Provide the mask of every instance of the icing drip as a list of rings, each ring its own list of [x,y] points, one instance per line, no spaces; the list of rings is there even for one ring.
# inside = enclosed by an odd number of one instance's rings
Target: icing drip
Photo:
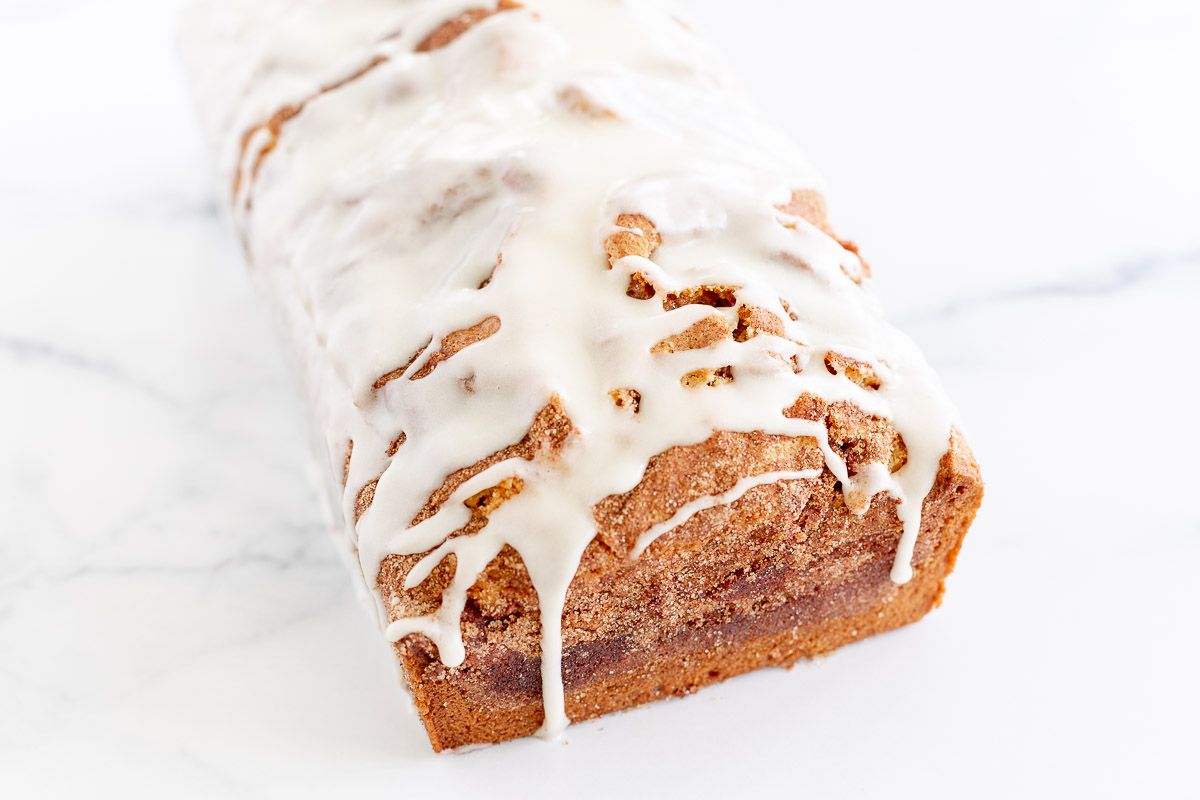
[[[754,488],[786,480],[801,480],[819,477],[821,471],[815,470],[804,471],[777,471],[742,479],[730,490],[719,495],[703,498],[687,504],[668,520],[652,527],[641,534],[631,553],[631,557],[638,558],[660,537],[679,527],[704,510],[733,503]]]
[[[596,530],[593,506],[638,485],[652,456],[726,431],[812,437],[857,514],[883,492],[893,496],[903,529],[891,577],[909,581],[924,501],[948,445],[954,413],[911,341],[891,328],[862,286],[864,263],[796,202],[812,207],[820,184],[792,144],[765,123],[713,65],[719,63],[663,3],[631,0],[529,0],[523,4],[439,1],[316,0],[283,6],[258,0],[212,0],[198,8],[191,62],[234,197],[235,217],[255,269],[299,345],[318,423],[328,445],[331,483],[341,491],[346,540],[368,580],[390,555],[422,556],[406,577],[406,589],[418,586],[452,555],[453,577],[434,613],[390,622],[391,640],[419,633],[431,638],[448,668],[466,659],[460,621],[470,586],[506,545],[517,551],[529,572],[540,606],[546,736],[567,725],[561,669],[563,608],[569,585]],[[803,394],[853,405],[896,428],[908,453],[904,466],[867,465],[853,474],[822,422],[784,414]],[[819,470],[750,476],[723,494],[693,501],[639,536],[632,558],[697,514],[777,481],[817,479]],[[460,535],[481,514],[482,528]]]

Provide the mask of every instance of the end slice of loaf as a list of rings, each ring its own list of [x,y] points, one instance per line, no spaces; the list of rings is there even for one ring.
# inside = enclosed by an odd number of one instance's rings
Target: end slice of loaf
[[[787,665],[916,620],[935,606],[983,494],[978,469],[936,377],[911,342],[886,323],[868,290],[871,271],[854,244],[834,233],[819,180],[786,137],[762,121],[710,52],[666,0],[411,0],[201,0],[186,24],[187,60],[251,272],[281,320],[308,390],[342,542],[390,640],[435,750],[562,731],[564,724],[674,695],[766,665]]]

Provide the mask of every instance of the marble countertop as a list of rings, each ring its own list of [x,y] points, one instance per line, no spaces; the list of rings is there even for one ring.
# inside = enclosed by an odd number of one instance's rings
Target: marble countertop
[[[922,623],[787,671],[765,671],[677,700],[574,727],[560,744],[526,740],[465,755],[433,756],[333,546],[309,480],[305,420],[294,383],[220,214],[173,50],[174,0],[0,0],[0,662],[0,797],[45,797],[566,796],[612,796],[614,792],[735,796],[786,789],[800,796],[1195,796],[1196,719],[1200,713],[1200,513],[1196,506],[1200,321],[1200,6],[1189,1],[953,3],[692,2],[701,24],[723,44],[761,104],[801,142],[829,179],[835,220],[864,246],[891,316],[919,340],[958,403],[989,486],[942,607]]]

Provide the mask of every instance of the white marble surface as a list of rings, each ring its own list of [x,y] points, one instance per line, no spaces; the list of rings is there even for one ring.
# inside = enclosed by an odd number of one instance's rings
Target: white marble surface
[[[1193,2],[837,2],[693,2],[697,17],[728,50],[764,106],[803,143],[832,184],[835,220],[864,245],[892,315],[920,340],[959,403],[990,490],[941,609],[920,624],[790,671],[756,673],[699,694],[572,728],[563,743],[519,742],[464,755],[433,756],[339,561],[306,478],[307,439],[296,391],[220,217],[172,50],[174,0],[0,0],[0,797],[285,797],[402,796],[600,797],[637,787],[667,796],[743,796],[785,788],[794,796],[1198,796],[1194,764],[1200,708],[1200,511],[1196,507],[1200,317],[1200,6]]]

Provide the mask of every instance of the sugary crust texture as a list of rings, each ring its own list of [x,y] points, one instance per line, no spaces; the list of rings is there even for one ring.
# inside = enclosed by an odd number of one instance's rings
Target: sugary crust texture
[[[599,536],[587,549],[569,593],[563,621],[567,713],[576,721],[673,695],[689,694],[704,685],[764,666],[793,664],[874,634],[916,621],[938,603],[962,541],[983,495],[976,461],[957,433],[927,500],[915,557],[915,578],[903,587],[892,584],[889,574],[901,531],[893,500],[880,494],[864,516],[856,516],[846,506],[834,477],[826,471],[817,479],[784,481],[753,489],[736,502],[704,511],[656,541],[638,560],[626,557],[640,531],[669,518],[689,500],[729,490],[741,477],[781,470],[820,469],[824,461],[814,439],[720,432],[702,444],[673,449],[653,459],[639,487],[596,506]],[[541,723],[538,599],[518,554],[507,549],[494,560],[472,588],[462,627],[468,660],[457,669],[443,667],[430,640],[414,634],[396,645],[404,672],[435,751],[531,735]],[[417,590],[403,591],[403,579],[417,558],[392,556],[378,576],[382,595],[400,600],[390,608],[393,619],[435,609],[453,564],[445,563]],[[483,526],[483,512],[464,534]]]
[[[628,493],[607,498],[594,508],[598,534],[585,552],[567,598],[563,619],[565,688],[568,715],[577,721],[669,696],[687,694],[707,684],[767,665],[790,665],[876,633],[914,622],[935,606],[983,493],[978,468],[963,438],[955,432],[925,504],[911,583],[896,587],[889,577],[902,530],[893,499],[880,493],[862,515],[851,511],[814,438],[718,431],[703,443],[670,449],[650,460],[642,481]],[[443,666],[431,641],[417,634],[395,645],[407,680],[435,750],[502,741],[534,733],[542,721],[539,600],[518,553],[505,547],[473,585],[461,625],[468,658],[456,669]],[[871,462],[898,471],[908,461],[906,444],[891,424],[845,401],[832,403],[804,393],[783,414],[822,422],[853,477]],[[556,397],[551,399],[520,442],[449,476],[412,521],[416,523],[436,512],[458,486],[502,459],[552,458],[575,430]],[[452,554],[418,587],[406,591],[403,580],[422,556],[389,556],[378,574],[378,586],[392,621],[436,610],[455,569]],[[758,335],[783,335],[783,321],[766,309],[740,305],[736,328],[718,316],[706,318],[655,346],[668,351],[704,348],[730,336],[741,342]],[[726,492],[744,478],[771,472],[821,470],[819,478],[783,481],[754,488],[733,503],[701,511],[653,543],[638,559],[629,558],[640,534],[668,520],[688,502]],[[628,254],[650,258],[662,242],[651,220],[637,215],[621,215],[606,245],[610,265]],[[520,481],[506,481],[467,500],[472,520],[455,535],[471,535],[485,527],[490,512],[524,488]],[[737,286],[698,286],[663,296],[664,311],[696,303],[724,309],[737,306]],[[872,390],[883,382],[872,365],[831,352],[819,366]],[[482,324],[448,337],[430,360],[447,357],[485,336],[498,323]],[[783,210],[826,230],[823,201],[798,192],[805,202]],[[612,395],[617,406],[636,414],[641,395],[631,389],[616,389]],[[718,370],[695,378],[697,386],[736,378]],[[372,483],[360,495],[360,513],[371,503]]]
[[[594,508],[598,534],[585,551],[566,601],[563,625],[567,713],[577,721],[678,694],[764,666],[786,665],[917,620],[938,603],[959,548],[982,498],[983,485],[964,439],[955,432],[925,505],[911,583],[897,587],[888,577],[902,530],[891,498],[879,494],[862,516],[852,512],[814,439],[716,431],[706,442],[667,450],[650,460],[642,481],[627,494],[607,498]],[[430,639],[412,634],[394,645],[435,751],[531,735],[542,724],[539,601],[518,553],[505,547],[471,588],[461,627],[468,658],[457,669],[444,667]],[[724,340],[786,335],[784,321],[771,310],[738,304],[737,286],[709,285],[662,293],[644,273],[632,272],[626,294],[633,299],[661,303],[664,311],[696,304],[737,311],[735,324],[716,312],[656,344],[658,353],[703,349]],[[898,471],[908,459],[904,441],[890,424],[849,404],[803,394],[784,414],[823,422],[853,476],[872,461]],[[448,476],[411,521],[414,525],[433,515],[463,483],[494,464],[513,458],[551,458],[576,431],[557,398],[549,398],[520,441]],[[387,60],[379,55],[308,97],[282,108],[245,132],[233,191],[251,205],[254,180],[288,124],[309,102],[367,74]],[[404,578],[423,555],[388,557],[376,580],[391,621],[436,610],[455,567],[452,554],[412,591],[404,588]],[[446,360],[501,330],[502,319],[492,316],[426,345],[374,383],[377,391],[402,378],[422,381]],[[746,476],[798,470],[822,470],[818,478],[761,485],[730,504],[704,510],[657,540],[637,560],[629,557],[640,535],[693,500],[726,492]],[[609,267],[628,255],[651,258],[663,242],[653,222],[641,214],[620,214],[605,245]],[[855,244],[835,236],[822,195],[802,188],[778,208],[783,226],[812,225],[857,255]],[[421,54],[449,46],[472,27],[497,14],[522,7],[511,0],[468,9],[433,30],[413,48]],[[486,526],[488,515],[524,489],[521,479],[508,479],[467,499],[471,520],[454,536],[469,536]],[[872,391],[886,379],[870,364],[829,352],[822,366]],[[617,116],[578,89],[567,87],[558,99],[569,110],[605,123]],[[683,375],[680,381],[698,391],[737,379],[728,366]],[[609,393],[618,409],[636,415],[642,399],[636,388],[616,387]],[[378,480],[356,488],[355,520],[371,506]],[[348,441],[342,481],[348,479],[355,444]],[[404,445],[406,433],[397,431],[388,456]],[[870,270],[865,263],[850,278],[860,284]],[[785,297],[780,305],[795,320]]]
[[[785,214],[801,218],[836,240],[842,247],[860,257],[863,272],[859,275],[850,275],[851,279],[861,284],[863,280],[871,275],[870,265],[861,256],[857,245],[852,241],[838,237],[829,222],[826,202],[823,195],[812,189],[794,190],[789,202],[778,207]]]

